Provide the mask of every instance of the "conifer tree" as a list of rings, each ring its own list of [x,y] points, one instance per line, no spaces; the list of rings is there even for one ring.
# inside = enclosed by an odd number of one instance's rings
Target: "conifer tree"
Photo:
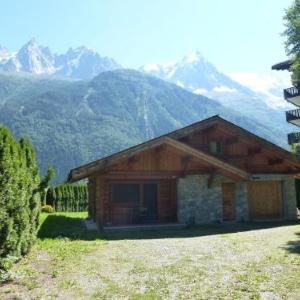
[[[18,257],[28,252],[35,240],[38,226],[39,208],[40,199],[38,189],[40,179],[34,151],[30,143],[26,140],[22,139],[18,142],[10,134],[8,129],[0,127],[0,268],[6,268],[7,256],[14,256]]]

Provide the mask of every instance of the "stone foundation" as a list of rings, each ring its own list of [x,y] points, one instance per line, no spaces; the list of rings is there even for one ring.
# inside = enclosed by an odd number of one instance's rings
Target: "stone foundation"
[[[196,224],[219,222],[223,220],[223,209],[222,186],[222,182],[234,182],[229,179],[219,175],[214,177],[210,187],[208,187],[208,183],[209,175],[191,175],[184,178],[179,178],[177,186],[177,214],[179,223]],[[257,175],[253,177],[253,181],[260,181],[277,180],[282,181],[283,201],[283,218],[287,220],[291,220],[296,218],[296,195],[294,182],[294,178],[284,175]],[[247,182],[236,182],[235,191],[235,221],[245,221],[249,220],[247,186]]]

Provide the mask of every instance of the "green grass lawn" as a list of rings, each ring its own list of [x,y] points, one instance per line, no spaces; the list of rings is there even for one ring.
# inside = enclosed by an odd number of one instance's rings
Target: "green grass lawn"
[[[43,214],[38,240],[29,255],[16,264],[13,270],[13,280],[0,286],[0,299],[156,299],[300,299],[300,223],[281,223],[222,225],[202,226],[188,229],[100,234],[96,232],[86,232],[81,221],[86,217],[86,213],[57,213],[49,215]]]

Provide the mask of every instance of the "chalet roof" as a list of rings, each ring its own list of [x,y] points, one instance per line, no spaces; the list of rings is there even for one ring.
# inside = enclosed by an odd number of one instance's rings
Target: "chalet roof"
[[[284,61],[276,64],[272,66],[272,70],[289,70],[293,62],[293,61],[289,59],[289,60]]]
[[[248,173],[232,165],[202,151],[189,146],[179,141],[180,138],[188,135],[198,130],[208,129],[222,122],[222,126],[229,127],[238,134],[251,138],[257,141],[266,148],[270,149],[277,152],[283,157],[300,168],[300,163],[291,153],[276,145],[230,122],[217,115],[211,117],[174,131],[126,149],[106,157],[94,161],[71,170],[68,177],[68,182],[74,182],[88,177],[101,170],[104,170],[110,166],[125,159],[127,159],[146,150],[154,148],[164,144],[177,148],[209,163],[228,172],[245,179],[250,175]]]

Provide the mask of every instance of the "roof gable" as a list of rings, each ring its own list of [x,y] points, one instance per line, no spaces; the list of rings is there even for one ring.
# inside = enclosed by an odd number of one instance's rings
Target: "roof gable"
[[[203,120],[161,136],[135,146],[129,148],[104,158],[95,161],[77,168],[70,171],[68,179],[70,181],[76,181],[90,176],[96,172],[109,168],[109,166],[142,152],[152,148],[159,147],[160,145],[167,144],[173,147],[181,147],[184,151],[189,152],[199,158],[205,159],[209,161],[214,165],[224,169],[230,170],[229,173],[233,172],[237,175],[244,178],[248,176],[247,172],[221,160],[198,149],[193,148],[186,144],[180,142],[180,139],[185,137],[205,130],[209,130],[219,126],[223,128],[227,128],[232,132],[240,136],[244,141],[250,145],[252,141],[255,141],[270,151],[273,152],[289,161],[293,165],[300,169],[300,164],[289,152],[270,142],[253,134],[250,132],[218,116],[214,116],[207,119]]]

